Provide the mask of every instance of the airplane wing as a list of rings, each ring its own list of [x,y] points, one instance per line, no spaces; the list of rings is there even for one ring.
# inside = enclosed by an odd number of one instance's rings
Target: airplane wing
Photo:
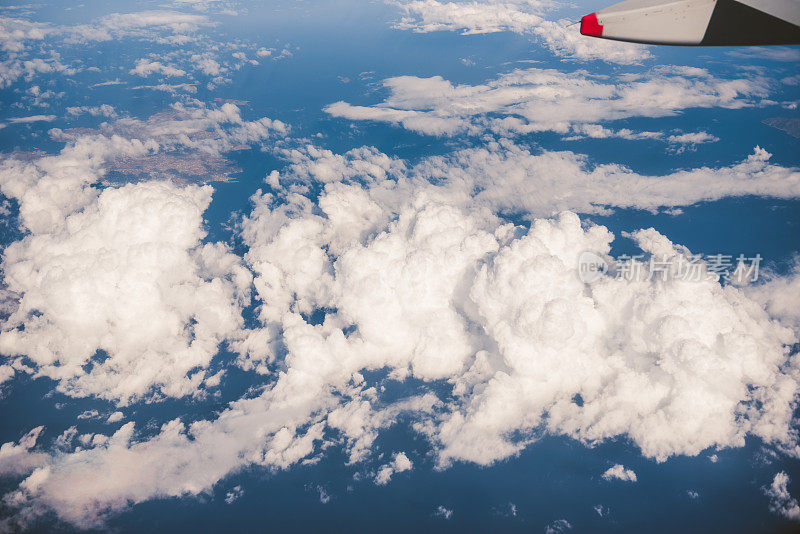
[[[800,0],[626,0],[582,17],[580,32],[585,35],[608,39],[653,44],[714,46],[800,44]]]

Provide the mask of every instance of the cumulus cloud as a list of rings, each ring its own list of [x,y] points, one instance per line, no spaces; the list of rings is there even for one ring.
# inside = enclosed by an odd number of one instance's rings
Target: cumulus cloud
[[[795,498],[789,493],[788,486],[790,479],[786,473],[782,471],[776,474],[771,484],[763,489],[764,493],[768,497],[770,501],[769,505],[770,511],[791,520],[800,521],[800,506]]]
[[[545,534],[560,534],[572,529],[571,523],[565,519],[558,519],[549,524],[545,528]]]
[[[438,183],[437,193],[448,195],[449,202],[467,207],[477,203],[496,212],[510,213],[529,218],[555,215],[564,209],[582,213],[605,213],[610,208],[634,208],[654,211],[735,196],[754,195],[796,199],[800,194],[800,170],[770,163],[771,154],[758,147],[742,161],[728,167],[700,167],[658,176],[646,176],[619,164],[595,165],[585,156],[566,151],[533,150],[503,139],[484,143],[481,147],[457,150],[447,155],[425,158],[409,169],[402,161],[374,151],[359,149],[343,155],[312,149],[304,153],[296,151],[286,154],[295,161],[291,176],[304,181],[329,182],[343,175],[349,179],[366,175],[378,179],[409,177],[413,184]],[[788,310],[791,298],[782,306]],[[783,283],[790,279],[781,278],[775,283]]]
[[[614,63],[627,64],[638,63],[652,56],[642,45],[586,39],[569,20],[549,21],[540,14],[553,3],[536,0],[508,0],[504,2],[470,1],[460,1],[442,2],[438,0],[416,0],[407,2],[394,2],[405,15],[392,26],[397,29],[425,33],[439,31],[458,31],[464,35],[491,33],[506,31],[535,36],[556,55],[577,60],[600,60]]]
[[[208,55],[202,55],[196,54],[191,57],[191,60],[195,67],[203,73],[209,76],[217,76],[226,70],[214,59]]]
[[[50,377],[60,393],[108,400],[106,408],[87,410],[63,434],[42,441],[43,426],[0,448],[0,475],[23,480],[2,498],[20,526],[49,512],[76,526],[102,528],[107,516],[149,499],[201,495],[243,468],[283,469],[318,458],[336,445],[378,485],[414,467],[405,452],[381,455],[379,433],[401,421],[429,442],[438,469],[459,461],[488,465],[516,454],[544,435],[564,436],[589,444],[622,437],[656,461],[741,446],[752,436],[791,455],[800,452],[794,420],[799,377],[796,348],[800,327],[796,273],[749,286],[653,277],[629,280],[606,276],[588,286],[578,278],[577,257],[589,250],[613,265],[611,232],[579,217],[620,208],[658,210],[745,194],[797,199],[800,189],[798,170],[773,163],[760,147],[735,162],[650,176],[618,164],[601,164],[569,151],[534,150],[505,139],[409,163],[367,147],[337,154],[298,142],[278,150],[289,166],[271,173],[236,228],[243,256],[206,238],[203,216],[214,191],[203,183],[225,174],[225,152],[282,138],[289,127],[271,119],[246,120],[236,105],[180,104],[147,119],[119,118],[110,106],[79,106],[66,111],[112,119],[93,130],[52,130],[52,139],[67,144],[59,154],[4,157],[0,163],[0,191],[17,202],[23,237],[3,251],[0,384],[22,374]],[[717,139],[709,132],[637,132],[604,124],[624,118],[670,116],[692,108],[757,106],[770,86],[762,77],[720,78],[700,68],[658,67],[643,75],[621,75],[617,83],[587,71],[517,70],[479,85],[455,84],[441,78],[397,77],[385,81],[389,97],[375,106],[330,105],[331,115],[388,122],[431,135],[557,133],[570,137],[652,139],[687,147]],[[75,72],[56,53],[34,58],[28,46],[58,36],[66,44],[129,38],[198,46],[122,67],[134,74],[182,75],[196,70],[222,84],[221,76],[248,61],[245,51],[194,35],[214,23],[201,13],[151,11],[106,16],[89,25],[66,27],[2,20],[0,43],[10,56],[0,64],[0,86],[42,74]],[[543,18],[544,4],[516,1],[470,4],[429,0],[406,3],[400,27],[417,31],[514,32],[536,35],[560,56],[631,63],[648,57],[645,48],[592,41]],[[257,387],[202,419],[185,415],[163,423],[139,425],[111,406],[171,397],[203,396],[221,385],[231,365],[253,373]],[[691,253],[652,228],[628,234],[645,256],[679,258]],[[778,513],[794,515],[797,508],[785,476],[765,490]],[[414,379],[416,392],[389,398],[382,386]],[[634,472],[616,464],[601,476],[635,481]],[[198,90],[190,84],[148,86],[173,93]],[[111,171],[137,176],[136,184],[113,184]],[[163,168],[183,168],[181,179],[164,180]],[[205,11],[217,2],[175,0]],[[224,494],[229,505],[244,493],[236,485]],[[563,518],[545,527],[554,533],[571,527]],[[216,361],[221,343],[234,354],[230,361]],[[252,47],[250,56],[267,57],[275,51]],[[243,310],[252,304],[256,317],[245,325]],[[449,520],[453,510],[441,505],[434,513]],[[331,498],[322,486],[315,486],[323,504]]]
[[[62,72],[68,74],[74,74],[74,70],[61,63],[59,54],[52,52],[34,58],[26,54],[27,48],[41,43],[56,30],[48,24],[23,20],[0,15],[0,47],[4,52],[4,56],[0,61],[0,88],[7,87],[23,76],[29,81],[39,73]]]
[[[166,51],[161,46],[146,58],[138,59],[135,64],[123,67],[132,75],[146,77],[156,74],[166,77],[189,76],[195,71],[214,78],[214,85],[224,82],[220,74],[253,62],[248,60],[244,50],[256,51],[258,47],[253,43],[239,40],[230,42],[223,41],[211,31],[217,24],[208,14],[161,9],[126,13],[113,13],[86,23],[67,25],[33,22],[0,15],[0,47],[8,53],[0,61],[0,88],[10,86],[22,78],[28,81],[45,74],[72,75],[82,69],[99,71],[98,66],[89,64],[93,59],[87,56],[66,64],[61,61],[61,51],[71,51],[76,46],[84,46],[112,40],[122,41],[127,40],[169,46]],[[228,2],[212,2],[197,11],[207,11],[212,4],[221,9],[209,12],[231,13]]]
[[[766,282],[759,285],[749,285],[744,289],[752,299],[758,302],[774,317],[794,328],[800,330],[800,308],[798,304],[800,300],[800,256],[796,256],[788,274],[784,276],[775,276],[771,273],[766,273]]]
[[[712,135],[707,132],[702,131],[700,132],[695,132],[677,135],[672,135],[667,138],[670,143],[689,144],[699,144],[720,141],[717,137]]]
[[[206,368],[222,340],[242,326],[239,310],[249,284],[249,275],[225,248],[214,244],[202,245],[202,213],[210,201],[211,187],[188,186],[182,189],[168,183],[150,182],[105,190],[79,212],[68,215],[61,230],[33,234],[6,249],[3,265],[8,286],[22,295],[19,308],[6,322],[0,337],[0,348],[5,355],[26,355],[38,365],[38,373],[61,381],[59,389],[73,396],[95,396],[123,402],[146,395],[152,389],[168,397],[199,394],[205,373],[193,370]]]
[[[100,116],[108,118],[117,118],[117,113],[113,106],[107,104],[103,104],[98,106],[79,106],[67,107],[66,110],[69,115],[75,116],[79,116],[84,114],[88,114],[92,116]]]
[[[249,122],[242,117],[240,108],[231,103],[225,103],[218,107],[199,105],[186,105],[177,103],[167,111],[155,114],[144,120],[128,117],[101,124],[97,130],[67,130],[53,129],[50,133],[54,139],[76,145],[78,151],[101,151],[105,164],[116,158],[147,156],[151,161],[155,161],[154,154],[173,152],[187,153],[191,157],[207,154],[216,155],[252,144],[262,145],[266,140],[285,136],[290,129],[282,122],[264,117]],[[127,151],[123,149],[123,139],[140,148]]]
[[[202,27],[214,25],[205,15],[165,10],[149,10],[129,13],[115,13],[107,15],[99,19],[96,24],[60,28],[60,31],[66,33],[74,42],[102,41],[127,37],[148,37],[154,35],[148,30],[167,31],[175,35],[194,32]]]
[[[122,412],[116,411],[111,414],[107,419],[106,423],[112,424],[120,421],[124,418],[124,414]]]
[[[171,420],[153,434],[128,422],[110,434],[81,434],[76,444],[54,453],[29,446],[28,453],[44,454],[27,464],[24,481],[4,498],[22,521],[50,511],[78,526],[100,526],[107,515],[154,497],[195,495],[206,492],[227,475],[249,465],[278,470],[315,457],[332,444],[342,444],[352,462],[371,462],[379,432],[403,419],[431,443],[436,464],[443,468],[457,461],[488,465],[516,454],[545,434],[565,436],[590,444],[622,436],[654,460],[743,445],[749,435],[790,452],[798,440],[792,418],[798,386],[797,360],[790,348],[798,339],[797,330],[773,317],[743,289],[707,276],[696,282],[674,277],[602,278],[589,285],[579,280],[577,259],[582,251],[592,251],[614,265],[609,253],[614,236],[606,228],[588,224],[571,211],[548,217],[560,192],[548,188],[541,166],[564,161],[588,175],[579,156],[562,153],[533,154],[507,143],[489,144],[488,149],[530,159],[528,181],[541,184],[546,200],[527,208],[516,200],[527,195],[511,187],[482,197],[475,184],[484,171],[457,162],[473,153],[429,159],[413,165],[365,147],[340,156],[311,146],[285,151],[289,166],[266,177],[270,189],[252,196],[253,210],[238,224],[256,296],[258,327],[235,336],[206,323],[212,338],[228,337],[241,367],[265,375],[263,387],[205,420]],[[207,199],[202,186],[160,191],[177,205],[195,205],[190,224],[174,223],[190,237],[167,249],[185,260],[198,248],[196,223]],[[35,234],[71,237],[96,226],[65,222],[78,207],[67,211],[54,201],[56,217],[45,218],[36,211],[23,212],[23,221],[39,221]],[[796,183],[796,171],[769,165],[763,153],[730,169],[713,171],[756,184],[774,174]],[[691,253],[651,228],[629,234],[643,254],[674,258]],[[102,213],[107,191],[129,201],[149,192],[138,185],[100,192],[89,190],[79,203],[81,217],[91,219]],[[683,192],[652,192],[644,186],[632,201],[645,207],[698,198]],[[419,385],[413,395],[387,399],[380,385],[414,378]],[[403,452],[373,471],[378,482],[412,466]],[[497,216],[508,206],[524,212],[531,223],[519,227]],[[238,286],[229,273],[237,259],[215,269],[218,287]],[[23,317],[36,328],[55,317],[47,307],[45,314]],[[615,166],[614,173],[648,183],[646,178]],[[597,206],[579,197],[563,201],[565,206]],[[172,376],[174,362],[162,357],[163,376]],[[115,332],[109,358],[126,338]],[[180,309],[181,297],[165,293],[165,301]],[[36,299],[36,306],[61,304],[64,300]],[[87,241],[96,244],[117,234],[110,232]],[[167,338],[182,349],[186,337]],[[679,172],[655,181],[682,180]],[[198,315],[209,306],[185,308]],[[197,291],[190,278],[186,293]]]
[[[231,490],[226,493],[225,499],[225,503],[230,505],[237,500],[244,494],[244,490],[238,485],[232,488]]]
[[[599,515],[597,516],[603,517],[607,516],[610,512],[610,511],[607,506],[601,505],[595,505],[594,507],[593,505],[593,510]]]
[[[0,15],[0,46],[8,54],[0,63],[0,88],[7,87],[23,76],[29,81],[36,75],[56,72],[68,75],[74,74],[77,69],[62,63],[57,48],[61,46],[130,38],[178,42],[185,41],[185,35],[213,25],[205,15],[163,10],[154,10],[131,13],[114,13],[103,17],[90,24],[67,25],[57,26],[52,24],[28,21]],[[161,68],[165,75],[174,75],[178,69]],[[146,66],[142,66],[141,70],[147,70]]]
[[[393,460],[389,463],[382,466],[375,475],[375,483],[378,485],[386,485],[396,473],[412,470],[413,464],[403,452],[399,452],[394,455]]]
[[[686,109],[718,107],[732,109],[758,105],[761,98],[768,94],[768,82],[760,77],[720,78],[700,68],[662,66],[655,68],[645,74],[632,74],[612,83],[602,76],[583,71],[567,72],[538,68],[518,69],[478,85],[455,85],[439,76],[428,78],[405,76],[389,78],[382,82],[390,95],[382,102],[369,106],[358,106],[339,101],[329,105],[324,110],[335,117],[392,123],[412,131],[429,135],[450,136],[461,134],[478,135],[488,130],[503,135],[513,135],[544,131],[593,136],[609,136],[609,132],[600,131],[594,135],[590,129],[599,122],[638,117],[665,117],[675,115]],[[688,142],[711,141],[709,134],[696,134],[691,138],[670,137],[669,142]],[[664,138],[664,134],[650,133],[638,137]]]
[[[622,128],[618,130],[607,128],[599,124],[572,124],[570,128],[570,135],[563,138],[566,142],[584,138],[601,139],[617,138],[627,140],[655,140],[668,143],[673,151],[680,152],[689,149],[694,149],[698,144],[718,142],[719,138],[704,131],[668,134],[660,131],[636,131],[626,128]]]
[[[236,256],[220,243],[204,243],[203,214],[211,199],[210,186],[181,186],[170,182],[148,181],[102,190],[90,185],[102,176],[110,160],[137,158],[191,147],[220,152],[240,143],[257,142],[274,131],[268,118],[252,123],[241,120],[235,107],[227,103],[218,110],[177,108],[172,114],[143,121],[126,119],[104,124],[105,133],[67,135],[67,146],[60,154],[24,161],[9,157],[0,163],[0,190],[19,201],[21,222],[28,234],[6,248],[2,262],[7,289],[19,295],[17,309],[5,320],[0,337],[2,352],[12,358],[24,356],[35,365],[35,373],[58,380],[61,392],[76,396],[96,396],[124,404],[146,396],[179,396],[203,394],[203,384],[212,387],[220,381],[204,372],[222,341],[242,331],[241,307],[247,303],[251,275]],[[212,126],[219,132],[215,135],[198,135]]]
[[[254,244],[267,241],[275,244],[252,246],[248,258],[256,270],[256,287],[264,301],[261,312],[264,322],[282,320],[288,308],[307,313],[316,308],[334,309],[338,312],[326,319],[325,328],[341,319],[345,325],[357,324],[355,351],[376,342],[385,356],[375,367],[390,363],[398,377],[410,374],[426,381],[459,374],[463,376],[453,381],[457,392],[464,392],[463,405],[439,421],[417,427],[441,444],[440,460],[463,459],[487,463],[515,452],[525,443],[511,443],[503,437],[523,428],[535,428],[541,420],[531,415],[537,411],[525,391],[536,391],[536,398],[553,399],[543,384],[562,379],[556,368],[565,358],[566,340],[575,338],[575,355],[595,354],[604,343],[591,341],[592,322],[576,330],[574,325],[553,339],[552,357],[544,367],[529,368],[525,354],[551,354],[540,337],[529,343],[522,341],[535,332],[556,336],[557,317],[583,317],[585,312],[567,310],[538,327],[531,324],[507,324],[490,310],[512,316],[534,306],[537,296],[519,288],[530,287],[520,280],[539,280],[538,274],[520,271],[521,265],[539,265],[534,252],[540,240],[546,248],[548,239],[542,236],[569,235],[580,226],[576,218],[565,216],[557,221],[536,221],[526,237],[503,225],[484,227],[489,214],[475,208],[488,205],[484,199],[473,197],[469,205],[474,214],[462,219],[456,195],[442,193],[449,187],[446,179],[437,186],[414,189],[402,177],[398,162],[360,154],[365,160],[350,163],[333,156],[329,162],[317,159],[298,166],[297,174],[329,181],[318,202],[325,216],[314,215],[309,204],[298,196],[291,206],[275,205],[277,212],[259,207],[253,212],[263,221],[258,225],[253,218],[245,224],[245,240]],[[709,414],[678,408],[684,402],[700,392],[687,390],[684,395],[655,393],[652,402],[674,406],[667,411],[658,410],[651,422],[642,411],[636,417],[641,430],[623,425],[647,454],[660,459],[675,453],[694,454],[717,443],[741,443],[734,407],[740,400],[728,405],[727,424]],[[641,379],[654,380],[628,368],[619,375],[619,390],[602,388],[595,391],[597,406],[581,390],[564,390],[562,402],[541,409],[549,414],[548,424],[559,426],[557,414],[562,412],[569,425],[561,430],[589,441],[609,436],[620,413],[610,409],[622,401],[617,395]],[[750,308],[756,315],[749,319],[717,318],[728,328],[752,330],[753,339],[762,339],[762,327],[776,335],[772,356],[781,360],[787,356],[783,347],[793,335],[762,315],[755,304]],[[731,297],[736,301],[744,296],[713,282],[692,305],[726,314],[739,306],[721,303]],[[608,250],[608,235],[597,229],[585,233],[577,232],[573,250]],[[610,279],[607,289],[594,291],[586,312],[607,314],[602,298],[623,294]],[[335,178],[339,167],[359,168],[358,181],[368,180],[368,193],[360,186],[343,187]],[[731,370],[734,383],[744,377],[723,361],[733,356],[727,349],[712,356],[697,354],[698,362],[708,358],[721,358],[719,368]],[[788,424],[792,394],[780,394],[784,407],[770,417]],[[681,308],[666,294],[679,289],[675,286],[666,290],[660,309],[670,317]],[[422,200],[412,208],[384,202],[406,195]],[[463,323],[483,325],[482,333],[493,340],[484,344]],[[642,330],[630,323],[629,333],[648,331],[644,325],[653,318],[627,318],[620,323],[643,321]],[[711,334],[706,322],[688,335],[700,340]],[[376,226],[387,209],[394,213],[390,227]],[[509,398],[524,399],[518,412],[509,409]],[[630,286],[628,296],[633,302],[645,296]],[[296,256],[278,253],[293,242]],[[585,411],[585,428],[571,416]],[[497,347],[501,354],[476,350],[480,346]],[[706,428],[702,435],[685,433],[687,428]],[[529,259],[515,258],[525,249],[534,254]],[[542,320],[554,314],[542,303]],[[584,398],[582,407],[571,402],[576,394]],[[478,269],[466,282],[463,278],[465,270]],[[564,296],[570,275],[556,293]],[[706,342],[699,342],[698,349],[714,351]],[[576,260],[563,256],[560,260],[566,267]],[[549,278],[541,284],[552,289],[555,279]],[[687,439],[679,443],[672,438],[676,432]],[[457,182],[461,176],[449,171],[447,175]],[[564,300],[579,302],[578,293]],[[272,204],[272,195],[264,195],[263,201]],[[329,264],[330,253],[337,256],[335,264]],[[309,242],[309,248],[297,247],[298,242]],[[448,207],[437,205],[437,197],[446,202]],[[700,420],[715,421],[712,429]],[[342,202],[350,208],[343,210],[335,207]],[[642,240],[643,247],[653,247],[650,241]],[[749,321],[766,320],[760,327]],[[415,302],[415,307],[404,307],[404,302]],[[631,337],[630,348],[640,344]],[[676,364],[685,357],[674,354]],[[499,207],[490,202],[492,213]],[[274,248],[285,239],[287,245]],[[387,321],[392,324],[391,330],[384,327]],[[518,303],[520,309],[507,310]],[[420,282],[424,291],[415,289]],[[522,366],[515,372],[516,361]],[[277,221],[288,216],[282,225]],[[576,384],[584,379],[575,376]],[[791,441],[790,432],[784,436]]]
[[[184,70],[176,68],[172,66],[166,65],[158,61],[153,61],[142,58],[142,59],[137,60],[135,67],[129,73],[144,77],[147,77],[152,74],[155,73],[161,74],[168,77],[175,76],[184,76],[187,74]]]
[[[637,482],[637,477],[634,471],[625,467],[620,464],[615,464],[615,465],[606,470],[601,476],[606,480],[620,480],[628,482]]]
[[[42,463],[47,458],[46,454],[31,451],[45,427],[40,426],[31,430],[16,443],[7,443],[0,445],[0,475],[18,475],[28,473],[34,468]]]
[[[61,61],[61,57],[58,52],[51,50],[48,54],[44,54],[34,57],[22,52],[13,52],[8,54],[6,58],[0,61],[0,88],[4,88],[9,86],[21,78],[23,78],[27,81],[32,81],[37,75],[44,74],[58,73],[66,75],[72,75],[76,73],[76,69],[65,64]]]
[[[7,53],[11,54],[20,52],[24,50],[26,41],[40,41],[53,31],[49,25],[44,23],[32,22],[16,18],[4,16],[0,16],[0,47]]]
[[[16,374],[14,368],[10,365],[2,364],[4,365],[0,365],[0,385],[6,382],[11,380]]]
[[[536,1],[529,1],[498,3],[458,2],[441,2],[434,0],[419,0],[405,3],[395,3],[407,15],[393,26],[398,29],[411,30],[421,34],[436,31],[459,31],[464,35],[512,31],[522,34],[543,21],[536,13],[541,13],[544,2]]]
[[[442,505],[439,505],[433,514],[443,519],[447,520],[451,519],[453,514],[453,510],[446,507]]]
[[[183,93],[183,92],[193,94],[197,92],[197,86],[193,84],[157,84],[159,85],[141,86],[136,86],[131,89],[138,90],[147,89],[169,93],[173,96],[176,96]]]

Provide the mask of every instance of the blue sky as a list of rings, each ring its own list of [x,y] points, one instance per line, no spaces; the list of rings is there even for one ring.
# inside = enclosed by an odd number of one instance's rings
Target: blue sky
[[[0,8],[0,237],[3,249],[0,289],[0,531],[124,531],[192,529],[539,531],[777,531],[794,529],[800,519],[797,408],[800,329],[800,173],[797,160],[799,48],[674,48],[613,43],[582,37],[571,23],[605,4],[535,1],[259,2],[186,0],[7,6]],[[584,252],[604,263],[609,271],[594,281],[580,276]]]

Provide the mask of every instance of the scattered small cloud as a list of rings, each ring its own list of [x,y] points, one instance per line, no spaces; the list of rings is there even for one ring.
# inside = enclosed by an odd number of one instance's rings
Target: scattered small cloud
[[[781,471],[776,474],[771,484],[763,488],[763,492],[769,499],[769,507],[770,511],[787,519],[796,521],[800,521],[800,506],[795,498],[790,495],[788,487],[790,480],[789,476],[785,472]]]
[[[54,115],[31,115],[33,116],[17,117],[11,117],[6,119],[9,123],[16,124],[23,124],[39,122],[52,122],[58,118]]]
[[[453,510],[446,507],[440,504],[435,511],[434,515],[443,519],[447,520],[451,519],[453,514]]]
[[[107,423],[112,424],[120,421],[124,418],[124,414],[123,413],[119,411],[115,411],[110,415],[109,416],[107,420]]]
[[[232,488],[231,490],[227,492],[224,499],[226,504],[230,505],[241,497],[245,493],[241,486],[237,485]]]
[[[748,47],[727,51],[726,54],[737,59],[763,59],[782,62],[795,62],[800,61],[800,52],[797,48],[787,47]]]
[[[571,523],[565,519],[558,519],[549,524],[545,528],[545,534],[562,534],[567,531],[572,529]]]
[[[637,476],[633,470],[625,468],[622,464],[616,464],[603,473],[602,476],[605,480],[619,480],[629,482],[637,482]]]
[[[376,474],[374,480],[377,485],[386,485],[395,474],[402,472],[411,470],[413,466],[412,462],[407,457],[404,452],[399,452],[394,455],[393,461],[381,467]]]
[[[534,0],[507,0],[503,2],[480,0],[469,2],[456,2],[433,0],[413,0],[394,3],[404,16],[391,27],[401,30],[409,30],[419,34],[441,31],[454,31],[466,36],[508,31],[532,37],[556,56],[581,61],[598,60],[611,63],[628,64],[639,63],[652,57],[648,49],[641,45],[603,40],[587,40],[572,26],[571,21],[564,19],[556,21],[544,19],[543,12],[555,5],[550,2]]]
[[[152,61],[144,58],[137,60],[135,67],[129,71],[132,74],[143,77],[147,77],[154,73],[169,77],[177,76],[178,77],[186,75],[186,71],[183,70],[170,65],[166,65],[158,61]]]
[[[609,508],[608,507],[601,504],[593,506],[593,509],[598,516],[603,517],[607,517],[610,512]]]

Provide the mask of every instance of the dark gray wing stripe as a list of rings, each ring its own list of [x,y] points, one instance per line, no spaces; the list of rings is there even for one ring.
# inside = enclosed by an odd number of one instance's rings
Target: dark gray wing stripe
[[[711,17],[703,39],[700,44],[705,46],[772,45],[781,45],[800,44],[800,27],[782,19],[773,16],[734,0],[718,0]]]

